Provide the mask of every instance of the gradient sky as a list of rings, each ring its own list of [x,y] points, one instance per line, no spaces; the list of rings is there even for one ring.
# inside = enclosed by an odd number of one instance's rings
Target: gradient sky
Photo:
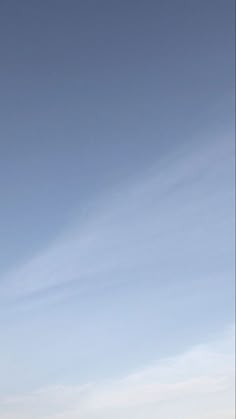
[[[2,0],[0,4],[0,216],[0,419],[157,419],[234,419],[234,155],[234,0],[54,0],[30,1]]]

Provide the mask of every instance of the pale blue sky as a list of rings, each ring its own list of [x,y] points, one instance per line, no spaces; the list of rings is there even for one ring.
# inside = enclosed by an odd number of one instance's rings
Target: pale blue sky
[[[0,248],[0,419],[62,419],[155,418],[202,419],[233,418],[234,253],[234,2],[230,0],[166,1],[24,1],[0,2],[1,110],[0,139]]]

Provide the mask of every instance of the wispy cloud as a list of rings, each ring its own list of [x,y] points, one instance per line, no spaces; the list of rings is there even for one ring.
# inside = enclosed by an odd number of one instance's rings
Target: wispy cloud
[[[67,386],[57,385],[47,388],[38,390],[25,395],[4,398],[0,400],[0,413],[2,419],[26,419],[34,417],[36,419],[76,418],[91,419],[104,418],[123,418],[136,417],[141,419],[159,417],[167,418],[180,417],[184,419],[200,417],[197,412],[201,412],[201,418],[213,418],[217,411],[225,414],[224,418],[233,418],[234,404],[234,330],[232,326],[221,338],[206,345],[201,345],[194,347],[189,351],[171,358],[163,359],[141,370],[122,378],[76,386]]]
[[[60,294],[70,290],[71,285],[82,291],[115,281],[129,280],[143,273],[146,278],[148,269],[167,279],[175,272],[179,275],[183,274],[182,268],[185,264],[185,276],[191,264],[191,273],[206,263],[205,253],[207,249],[208,260],[221,256],[223,262],[225,254],[228,259],[232,252],[231,244],[233,237],[231,233],[233,222],[233,141],[229,134],[218,141],[212,140],[197,150],[182,150],[169,156],[165,161],[160,161],[158,166],[139,178],[115,189],[91,206],[88,215],[82,224],[78,224],[65,235],[57,240],[22,266],[11,271],[1,279],[0,298],[8,299],[34,295],[39,297],[50,292]],[[224,248],[227,242],[228,251]],[[171,259],[171,268],[169,263],[170,255]]]

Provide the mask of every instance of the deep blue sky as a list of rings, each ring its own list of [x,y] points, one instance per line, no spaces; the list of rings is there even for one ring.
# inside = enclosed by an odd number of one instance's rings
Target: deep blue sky
[[[192,133],[207,125],[209,118],[222,123],[233,114],[232,96],[234,64],[233,32],[234,28],[233,1],[229,0],[183,1],[102,1],[50,1],[45,2],[27,1],[1,1],[0,11],[1,109],[0,142],[1,216],[0,222],[1,240],[1,268],[5,269],[44,245],[45,240],[50,240],[67,221],[72,207],[83,212],[84,200],[154,162],[164,153],[185,141],[194,141]]]
[[[169,418],[194,419],[233,419],[232,370],[234,307],[234,171],[235,167],[234,148],[234,0],[50,0],[32,1],[1,0],[0,5],[0,339],[0,415],[2,419],[126,419],[132,417],[139,419]]]

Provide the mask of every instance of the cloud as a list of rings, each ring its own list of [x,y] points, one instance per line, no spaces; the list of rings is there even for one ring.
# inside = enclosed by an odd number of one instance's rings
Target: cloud
[[[0,300],[4,303],[12,299],[33,297],[37,299],[55,295],[60,297],[72,291],[83,292],[114,282],[130,280],[134,277],[142,276],[146,278],[151,276],[148,270],[154,272],[168,280],[176,273],[181,276],[184,272],[199,275],[197,271],[206,265],[206,251],[208,255],[208,260],[224,260],[223,256],[230,258],[232,251],[230,247],[234,235],[230,234],[234,220],[233,211],[233,143],[229,134],[220,140],[209,141],[197,149],[186,149],[173,153],[158,163],[157,167],[151,168],[148,173],[115,188],[111,192],[90,204],[87,216],[83,218],[83,222],[74,224],[65,235],[60,237],[22,266],[13,269],[0,280]],[[170,255],[172,263],[169,263]],[[219,266],[216,271],[220,272]]]
[[[28,394],[10,397],[0,398],[0,415],[2,419],[47,419],[70,419],[74,418],[93,419],[123,418],[136,417],[141,419],[159,417],[167,418],[180,417],[184,419],[186,417],[197,418],[192,406],[196,406],[196,412],[201,409],[201,418],[213,418],[219,407],[224,413],[224,419],[233,417],[234,403],[234,329],[233,326],[219,339],[206,345],[195,346],[190,351],[165,359],[161,359],[149,366],[141,370],[120,378],[76,386],[69,386],[57,385],[34,391]]]

